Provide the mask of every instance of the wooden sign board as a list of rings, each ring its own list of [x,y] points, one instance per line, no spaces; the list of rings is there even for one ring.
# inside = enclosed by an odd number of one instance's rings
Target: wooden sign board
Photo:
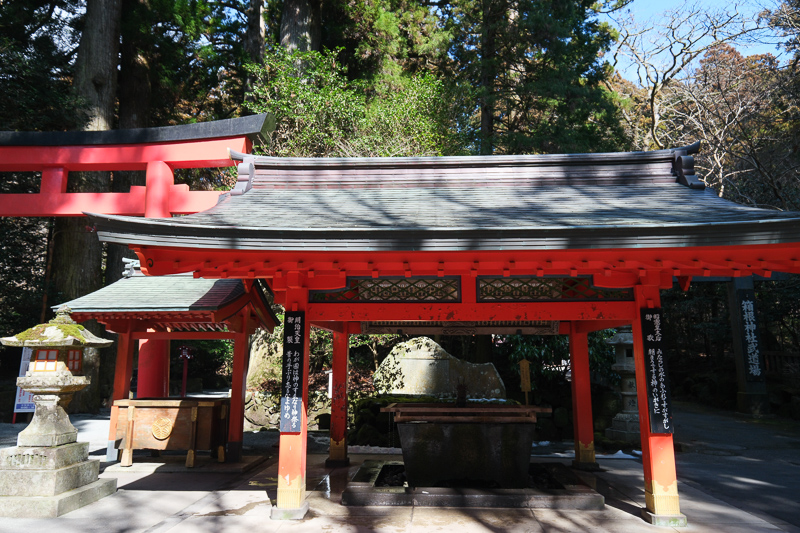
[[[519,362],[521,381],[521,390],[524,392],[531,392],[530,363],[528,360],[524,359]]]
[[[301,311],[292,312],[286,311],[284,319],[283,356],[282,375],[282,389],[280,406],[281,410],[279,429],[283,433],[297,433],[301,431],[304,388],[306,384],[306,379],[304,371],[305,327],[305,313]]]
[[[739,311],[741,318],[741,330],[746,382],[760,382],[765,380],[765,375],[763,357],[760,348],[756,319],[755,298],[754,290],[750,289],[736,290],[736,301],[739,307]]]
[[[33,400],[33,393],[25,391],[17,387],[16,392],[17,392],[14,407],[14,417],[17,413],[35,412],[35,406]],[[24,347],[22,350],[22,354],[19,373],[19,377],[25,377],[27,372],[32,354],[32,348],[28,347]]]
[[[651,433],[662,434],[672,434],[674,430],[672,419],[671,397],[668,376],[666,357],[663,339],[663,322],[661,309],[641,309],[641,319],[647,388],[650,428]]]

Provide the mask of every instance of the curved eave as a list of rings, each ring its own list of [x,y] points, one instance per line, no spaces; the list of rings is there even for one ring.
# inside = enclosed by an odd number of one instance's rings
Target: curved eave
[[[538,226],[507,228],[434,228],[420,227],[370,228],[274,228],[222,227],[186,224],[170,224],[168,220],[103,215],[86,213],[92,220],[102,241],[137,246],[247,250],[388,251],[544,250],[654,248],[669,248],[800,243],[800,218],[792,218],[709,223],[705,224],[591,225],[574,227],[552,226]]]

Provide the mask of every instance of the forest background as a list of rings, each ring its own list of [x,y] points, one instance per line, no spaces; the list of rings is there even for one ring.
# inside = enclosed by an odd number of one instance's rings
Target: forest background
[[[52,131],[152,127],[229,118],[259,112],[273,112],[278,122],[269,144],[256,149],[274,156],[422,156],[560,153],[658,149],[703,142],[695,165],[704,182],[721,196],[738,203],[770,209],[800,210],[800,107],[800,0],[711,6],[690,1],[645,20],[636,20],[629,0],[0,0],[0,130]],[[50,317],[50,306],[78,297],[120,279],[126,247],[101,244],[80,219],[0,218],[0,336],[12,335]],[[725,285],[695,282],[688,291],[665,291],[663,301],[671,346],[671,368],[678,393],[730,406],[735,389]],[[439,339],[455,355],[475,362],[494,361],[511,391],[516,389],[515,362],[524,357],[533,361],[539,384],[564,378],[547,372],[568,357],[564,338],[511,336]],[[800,353],[800,280],[793,278],[756,282],[763,349],[784,354]],[[110,394],[115,352],[99,352],[85,361],[94,385],[73,402],[76,410],[96,411]],[[400,338],[352,336],[355,381],[369,390],[368,373]],[[123,191],[145,182],[142,172],[70,173],[70,191]],[[233,174],[216,170],[182,170],[175,179],[197,189],[227,189],[235,180]],[[191,369],[197,377],[222,372],[231,352],[225,343],[200,343],[202,358]],[[31,173],[1,174],[1,192],[35,192],[41,176]],[[330,364],[330,340],[317,332],[312,364],[317,373]],[[1,352],[0,375],[12,387],[18,368],[18,353]],[[597,372],[608,371],[610,356],[600,336],[593,340],[593,358]],[[752,44],[772,45],[774,54],[744,55],[739,51]],[[8,419],[10,406],[0,397],[0,417]],[[261,336],[254,343],[268,350],[275,342]]]

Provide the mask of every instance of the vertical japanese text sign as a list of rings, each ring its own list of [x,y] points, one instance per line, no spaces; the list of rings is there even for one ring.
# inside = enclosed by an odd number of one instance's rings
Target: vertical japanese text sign
[[[737,300],[741,306],[739,310],[741,314],[744,353],[745,373],[746,381],[756,382],[760,381],[764,381],[764,369],[763,358],[760,349],[757,331],[755,301],[755,294],[753,289],[746,289],[744,290],[737,290]]]
[[[303,402],[303,390],[306,385],[306,381],[304,373],[305,319],[305,312],[292,312],[286,311],[284,322],[283,357],[280,427],[280,431],[286,433],[297,433],[301,431]]]
[[[641,319],[645,368],[645,375],[647,382],[647,393],[651,433],[661,434],[666,433],[672,434],[674,430],[672,420],[671,398],[663,339],[663,323],[661,309],[641,309]]]
[[[17,393],[14,408],[14,413],[27,412],[35,412],[35,406],[33,400],[33,393],[25,391],[17,387]],[[32,353],[32,348],[26,347],[22,349],[22,354],[19,375],[19,377],[24,377],[28,369]]]

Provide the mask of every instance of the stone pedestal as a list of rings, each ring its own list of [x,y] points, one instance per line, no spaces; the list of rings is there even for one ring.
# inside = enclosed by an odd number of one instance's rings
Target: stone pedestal
[[[20,377],[17,382],[20,387],[33,393],[35,408],[34,416],[29,426],[18,435],[18,447],[0,449],[0,516],[23,518],[53,518],[98,500],[115,492],[117,479],[99,479],[99,460],[88,460],[88,443],[77,443],[77,431],[71,423],[65,410],[75,391],[82,389],[89,383],[88,378],[63,372]]]
[[[614,440],[633,443],[639,443],[641,439],[640,435],[638,405],[634,362],[633,357],[633,338],[630,326],[624,326],[619,328],[615,336],[605,342],[615,346],[616,358],[616,363],[612,366],[612,370],[620,375],[620,392],[622,400],[622,409],[612,420],[612,427],[605,429],[605,436]]]
[[[65,410],[73,397],[74,391],[82,389],[88,385],[88,378],[81,376],[58,376],[59,381],[63,381],[68,383],[54,384],[54,377],[43,378],[38,376],[18,378],[17,383],[20,388],[34,392],[33,400],[35,405],[34,416],[29,424],[18,436],[18,446],[50,447],[77,442],[77,430],[71,423]]]
[[[17,386],[32,394],[35,410],[32,421],[18,436],[18,446],[0,450],[0,516],[27,518],[47,518],[56,517],[98,500],[116,491],[116,479],[99,480],[99,461],[88,461],[88,443],[77,443],[77,431],[69,420],[66,409],[75,392],[87,387],[91,381],[82,374],[83,349],[89,347],[102,347],[110,345],[112,341],[97,337],[70,319],[68,307],[62,306],[54,319],[47,323],[38,325],[12,337],[0,338],[2,345],[33,348],[35,354],[24,377],[17,378]]]
[[[88,459],[88,443],[73,443],[56,446],[18,446],[0,450],[0,515],[8,517],[31,518],[43,518],[56,517],[98,500],[116,491],[116,479],[98,479],[99,461]]]
[[[612,427],[606,429],[605,432],[606,437],[618,441],[637,443],[640,441],[639,416],[622,413],[618,413],[612,420]]]

